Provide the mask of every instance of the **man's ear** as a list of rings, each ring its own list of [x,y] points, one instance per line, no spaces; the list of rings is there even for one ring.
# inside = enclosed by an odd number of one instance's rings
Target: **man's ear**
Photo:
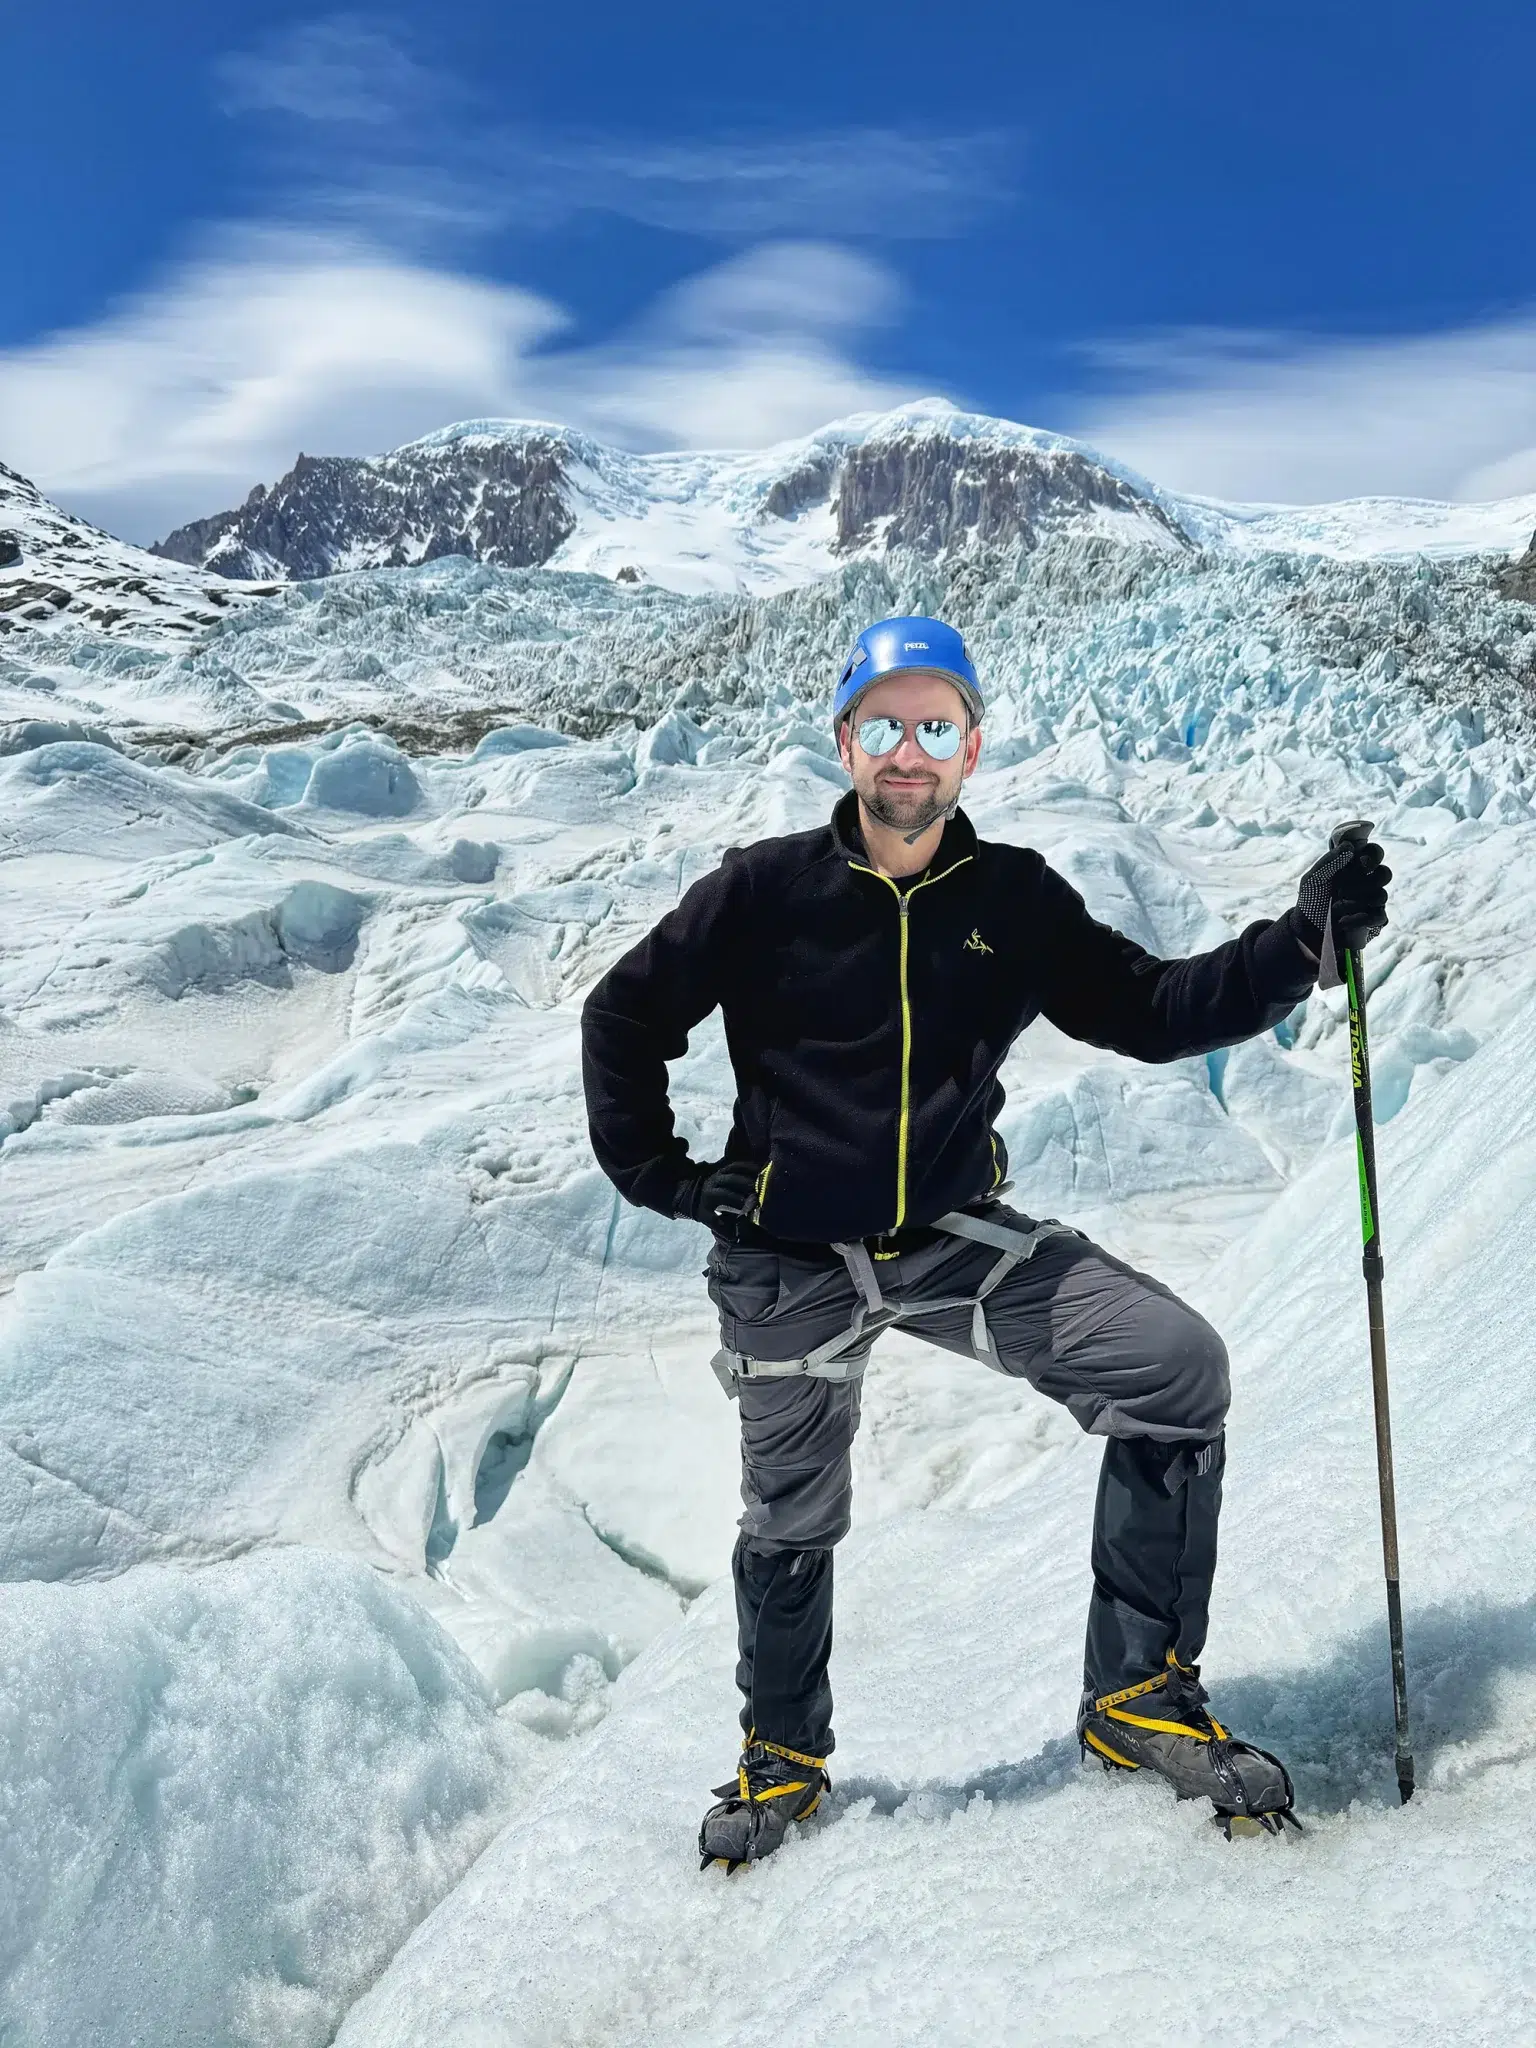
[[[966,743],[963,777],[967,778],[975,772],[982,744],[982,727],[978,724],[973,724],[968,733]]]
[[[852,771],[850,719],[844,718],[838,726],[836,734],[839,758],[845,770],[851,777]]]

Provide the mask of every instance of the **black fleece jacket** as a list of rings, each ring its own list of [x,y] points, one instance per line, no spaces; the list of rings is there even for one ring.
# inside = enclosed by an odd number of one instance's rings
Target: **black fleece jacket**
[[[826,1244],[917,1226],[984,1196],[1005,1177],[1006,1159],[993,1127],[1005,1097],[997,1072],[1014,1039],[1041,1013],[1072,1037],[1149,1062],[1168,1061],[1241,1041],[1279,1022],[1313,985],[1317,960],[1293,914],[1249,926],[1239,938],[1191,958],[1164,962],[1090,916],[1080,895],[1033,850],[980,841],[962,812],[950,822],[927,874],[898,886],[868,866],[850,793],[825,828],[733,850],[598,983],[583,1008],[584,1077],[593,1151],[627,1199],[672,1215],[696,1170],[674,1130],[665,1063],[685,1052],[689,1030],[720,1006],[738,1090],[727,1156],[762,1167],[760,1227],[773,1237]]]

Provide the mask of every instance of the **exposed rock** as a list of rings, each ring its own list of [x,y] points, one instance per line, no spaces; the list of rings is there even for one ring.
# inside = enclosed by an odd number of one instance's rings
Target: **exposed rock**
[[[1502,566],[1495,571],[1494,582],[1501,596],[1517,601],[1536,602],[1536,533],[1521,557]]]
[[[67,588],[43,582],[17,581],[0,586],[0,611],[18,610],[34,606],[41,606],[62,609],[71,603],[72,594]]]
[[[834,503],[837,551],[850,554],[868,547],[882,524],[885,549],[907,548],[932,557],[968,541],[986,545],[1019,545],[1032,550],[1051,527],[1098,513],[1121,516],[1140,525],[1151,539],[1159,531],[1170,541],[1188,547],[1189,540],[1159,505],[1080,453],[950,438],[932,433],[884,439],[848,449],[842,462]]]
[[[0,532],[0,567],[10,567],[22,560],[22,548],[16,536],[7,532]]]
[[[797,467],[774,481],[764,499],[762,515],[766,518],[792,519],[811,506],[826,502],[832,492],[843,453],[830,447],[820,450]]]
[[[457,554],[504,568],[534,567],[546,562],[574,529],[575,521],[565,499],[565,448],[555,437],[535,432],[513,438],[471,437],[444,445],[414,446],[377,458],[300,456],[292,470],[270,489],[258,486],[239,509],[179,527],[151,550],[162,557],[249,579],[281,573],[302,581],[346,568],[399,567]]]

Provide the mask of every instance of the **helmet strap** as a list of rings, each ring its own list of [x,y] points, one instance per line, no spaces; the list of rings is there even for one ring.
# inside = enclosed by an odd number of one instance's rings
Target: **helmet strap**
[[[903,836],[903,843],[909,846],[913,845],[928,831],[935,820],[930,820],[928,823]],[[959,807],[958,796],[941,815],[942,821],[946,823],[953,820]]]

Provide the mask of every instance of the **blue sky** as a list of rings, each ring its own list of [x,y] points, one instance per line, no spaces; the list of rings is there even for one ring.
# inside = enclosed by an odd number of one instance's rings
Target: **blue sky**
[[[924,392],[1086,437],[1174,486],[1229,496],[1308,499],[1377,491],[1480,498],[1536,489],[1536,304],[1529,233],[1536,15],[1486,0],[1172,6],[808,5],[401,6],[385,12],[270,5],[259,16],[153,0],[127,10],[83,0],[60,22],[40,9],[6,23],[7,117],[0,130],[7,252],[0,303],[0,455],[77,508],[141,539],[228,502],[309,451],[373,450],[468,413],[558,416],[634,446],[757,444]]]

